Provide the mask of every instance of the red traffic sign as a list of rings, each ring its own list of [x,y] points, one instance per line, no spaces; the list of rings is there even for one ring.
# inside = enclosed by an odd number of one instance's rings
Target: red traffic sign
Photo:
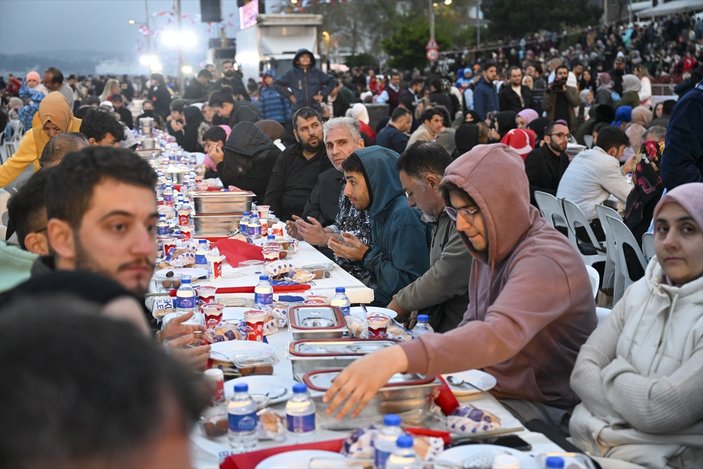
[[[428,49],[426,55],[428,61],[434,62],[438,60],[439,56],[439,51],[436,49]]]
[[[439,49],[438,44],[435,39],[430,39],[427,44],[426,47],[427,50],[433,49],[437,50]]]

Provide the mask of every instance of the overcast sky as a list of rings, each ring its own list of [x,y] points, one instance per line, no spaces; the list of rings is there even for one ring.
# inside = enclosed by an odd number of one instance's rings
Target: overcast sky
[[[138,44],[145,41],[139,31],[139,23],[145,22],[145,0],[0,0],[0,51],[6,54],[61,50],[92,50],[108,52],[137,52]],[[198,0],[182,0],[182,12],[191,16],[184,20],[184,26],[197,30],[199,39],[198,45],[205,53],[208,37],[214,37],[214,32],[208,35],[207,24],[199,22],[200,9]],[[173,0],[148,0],[149,22],[152,29],[164,29],[169,16],[154,16],[161,12],[171,11]],[[237,24],[236,0],[221,0],[224,20]],[[236,27],[227,27],[228,36],[233,37]],[[135,19],[138,25],[129,25],[128,19]]]

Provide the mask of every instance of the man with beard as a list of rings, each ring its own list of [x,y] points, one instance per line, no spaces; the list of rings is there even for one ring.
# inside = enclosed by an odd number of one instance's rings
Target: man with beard
[[[332,166],[326,155],[323,140],[322,118],[318,112],[311,108],[305,107],[296,111],[292,119],[296,144],[287,147],[278,158],[274,167],[268,184],[264,201],[281,220],[289,220],[294,215],[301,215],[308,199],[317,182],[318,176]]]
[[[534,191],[540,191],[555,195],[561,179],[568,166],[570,161],[565,151],[569,140],[569,128],[564,121],[559,120],[550,125],[545,129],[544,144],[529,153],[525,161],[525,169],[529,182],[531,204],[537,207],[534,197]]]
[[[215,89],[219,90],[226,86],[230,88],[234,96],[238,100],[242,100],[251,101],[250,97],[240,75],[238,75],[234,69],[234,62],[231,60],[226,60],[222,62],[223,77],[215,83]]]
[[[547,113],[547,117],[552,121],[563,120],[568,123],[570,128],[575,128],[576,124],[576,117],[574,108],[579,106],[580,102],[578,94],[577,88],[567,85],[567,80],[569,73],[568,67],[561,65],[555,69],[555,79],[545,93],[543,104],[543,110]]]
[[[47,235],[53,256],[43,256],[37,259],[32,269],[32,277],[56,270],[83,270],[101,274],[116,281],[138,298],[143,297],[148,290],[155,264],[156,250],[156,225],[158,218],[155,193],[156,174],[147,161],[130,151],[112,147],[90,146],[66,156],[61,164],[52,169],[46,182],[45,195],[47,218]],[[159,335],[159,340],[165,340],[181,359],[195,367],[204,368],[209,354],[209,346],[205,345],[189,348],[182,348],[196,343],[194,331],[203,330],[202,326],[186,326],[181,324],[192,316],[192,312],[171,321]]]

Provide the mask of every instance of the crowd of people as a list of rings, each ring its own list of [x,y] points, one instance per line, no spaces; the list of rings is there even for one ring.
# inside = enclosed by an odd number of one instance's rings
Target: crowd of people
[[[159,459],[181,465],[187,458],[187,429],[202,409],[201,388],[184,369],[203,370],[211,349],[198,338],[203,326],[186,325],[189,314],[169,322],[158,334],[151,332],[143,304],[156,261],[156,172],[132,150],[139,144],[133,133],[141,117],[150,117],[188,152],[205,152],[206,176],[252,192],[284,222],[289,235],[313,245],[374,291],[374,304],[396,310],[399,321],[412,328],[418,312],[428,313],[435,333],[360,358],[341,373],[325,396],[326,413],[358,413],[397,371],[439,374],[475,368],[485,370],[498,379],[493,393],[523,424],[540,421],[610,468],[626,462],[647,467],[693,467],[703,465],[701,374],[703,249],[703,80],[695,80],[703,37],[701,22],[676,16],[656,25],[586,31],[578,44],[559,54],[553,37],[527,43],[506,55],[501,50],[457,71],[458,77],[390,70],[383,77],[356,69],[336,77],[319,69],[313,52],[299,50],[292,69],[279,77],[263,72],[260,83],[244,83],[231,60],[201,69],[182,92],[157,73],[149,78],[67,79],[54,67],[28,73],[18,87],[14,76],[4,89],[4,132],[24,132],[17,149],[0,168],[0,187],[8,187],[30,165],[34,174],[17,188],[8,202],[8,239],[0,248],[0,323],[9,336],[0,346],[0,359],[13,386],[0,386],[0,413],[33,422],[50,415],[51,423],[18,431],[10,420],[0,419],[2,459],[17,465],[70,465],[110,460],[138,467]],[[636,237],[653,229],[656,255],[603,322],[598,324],[590,280],[580,251],[541,214],[534,193],[544,192],[575,202],[601,240],[605,236],[594,207],[611,199]],[[657,101],[650,86],[663,71],[689,81],[679,100]],[[97,418],[110,420],[110,448],[94,440],[76,440],[67,427],[95,428]],[[94,407],[73,415],[74,404],[90,394]],[[49,371],[38,352],[42,346],[58,364]],[[93,402],[100,385],[112,390],[107,401]],[[126,368],[131,372],[114,387],[110,380]],[[168,355],[143,339],[147,335],[166,348]],[[21,443],[36,438],[41,451]],[[129,344],[129,355],[122,355],[120,344]],[[131,359],[141,367],[124,366]]]

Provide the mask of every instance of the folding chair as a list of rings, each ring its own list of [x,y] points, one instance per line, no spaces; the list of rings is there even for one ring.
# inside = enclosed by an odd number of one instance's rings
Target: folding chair
[[[607,258],[606,249],[605,245],[597,239],[588,221],[580,208],[573,202],[566,199],[560,199],[569,230],[569,238],[580,253],[586,265],[592,265],[598,262],[606,262]],[[578,238],[577,231],[578,226],[584,228],[590,241],[583,241]]]
[[[558,200],[554,195],[540,191],[535,191],[534,196],[536,202],[544,218],[554,227],[561,230],[565,235],[568,235],[568,225],[561,206]]]
[[[642,237],[642,249],[645,260],[648,262],[656,255],[654,245],[654,233],[644,233]]]
[[[628,265],[625,254],[625,247],[628,246],[635,256],[644,271],[647,263],[637,242],[634,236],[623,221],[610,215],[606,215],[606,219],[608,223],[609,231],[612,235],[613,240],[617,254],[615,266],[615,284],[613,296],[613,304],[617,303],[622,296],[627,288],[639,278],[635,278]]]

